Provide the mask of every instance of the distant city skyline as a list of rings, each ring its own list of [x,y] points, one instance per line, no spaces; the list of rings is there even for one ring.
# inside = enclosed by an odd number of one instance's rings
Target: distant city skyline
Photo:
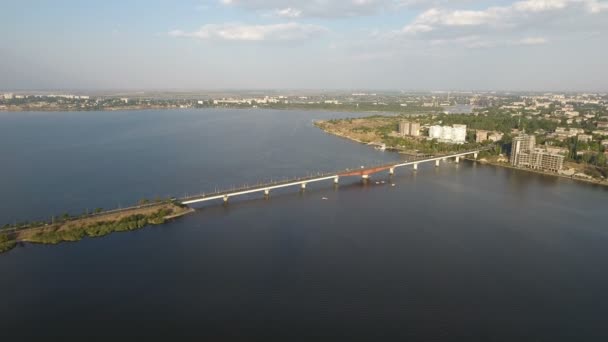
[[[426,91],[430,90],[563,91],[608,92],[607,46],[605,37],[608,33],[608,0],[487,0],[358,0],[312,1],[279,0],[138,1],[125,2],[109,1],[92,3],[69,0],[42,2],[26,1],[4,3],[0,15],[0,30],[4,33],[0,54],[0,91],[69,89],[95,91],[112,89],[133,90],[310,89],[360,89]]]

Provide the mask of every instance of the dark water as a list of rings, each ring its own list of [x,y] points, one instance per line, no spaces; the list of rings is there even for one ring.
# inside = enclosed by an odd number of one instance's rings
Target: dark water
[[[197,213],[162,226],[56,246],[26,245],[0,256],[0,325],[3,337],[35,338],[146,338],[193,337],[216,340],[332,340],[601,341],[608,339],[608,218],[606,189],[559,179],[465,162],[459,165],[444,162],[439,169],[424,164],[417,173],[402,168],[394,178],[379,174],[370,184],[344,179],[337,190],[330,184],[314,184],[303,194],[294,189],[273,193],[269,201],[258,198],[203,207]],[[109,208],[129,204],[143,197],[182,195],[221,187],[400,159],[398,155],[380,152],[323,133],[312,126],[311,119],[341,117],[349,114],[284,111],[228,111],[224,110],[98,113],[34,113],[0,114],[0,222],[47,217],[66,210],[76,213],[97,207]],[[396,183],[395,187],[375,183],[376,179]]]

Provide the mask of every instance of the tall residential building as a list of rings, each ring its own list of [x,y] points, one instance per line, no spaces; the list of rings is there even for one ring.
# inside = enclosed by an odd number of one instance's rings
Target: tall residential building
[[[529,163],[529,155],[533,150],[536,143],[534,135],[523,134],[513,138],[511,152],[510,161],[513,166],[523,166]]]
[[[403,121],[399,123],[399,134],[402,136],[414,136],[416,137],[420,135],[420,123],[415,122]]]
[[[421,126],[420,123],[416,122],[412,122],[410,125],[410,135],[416,137],[420,136],[420,130]]]
[[[530,158],[529,167],[534,169],[545,170],[557,172],[563,168],[564,155],[555,154],[545,151],[539,148],[530,154]]]
[[[409,135],[410,129],[410,122],[408,121],[403,121],[399,123],[399,135],[404,136]]]
[[[429,129],[429,137],[432,139],[438,139],[438,140],[442,138],[443,131],[443,127],[438,125],[434,125],[436,126],[431,126]]]
[[[437,125],[435,126],[431,126],[429,130],[429,137],[432,139],[436,139],[441,142],[450,143],[456,143],[463,144],[466,140],[466,125],[458,125],[456,124],[451,127],[449,126],[441,126]]]
[[[511,165],[518,167],[524,167],[541,170],[546,170],[556,172],[562,169],[563,166],[564,156],[559,154],[553,153],[541,148],[536,148],[535,136],[532,135],[523,134],[513,139],[510,159]]]
[[[452,141],[456,143],[466,143],[467,127],[466,125],[458,124],[454,124],[453,127],[452,137]]]

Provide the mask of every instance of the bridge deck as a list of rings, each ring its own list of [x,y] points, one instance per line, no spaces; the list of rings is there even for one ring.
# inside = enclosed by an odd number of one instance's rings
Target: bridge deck
[[[316,176],[293,179],[280,182],[275,182],[264,184],[260,184],[248,187],[244,187],[239,189],[233,189],[196,196],[187,197],[179,199],[181,203],[186,205],[220,199],[226,199],[230,197],[238,196],[252,193],[268,191],[276,189],[329,180],[336,180],[341,177],[358,176],[367,176],[379,172],[406,166],[450,158],[460,157],[480,152],[491,147],[480,149],[435,157],[420,159],[397,164],[388,164],[380,165],[359,169],[349,169],[333,173],[328,173]]]

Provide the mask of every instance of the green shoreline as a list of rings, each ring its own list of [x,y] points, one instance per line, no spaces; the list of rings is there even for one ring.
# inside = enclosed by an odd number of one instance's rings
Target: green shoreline
[[[557,173],[543,172],[545,171],[524,168],[520,168],[516,167],[503,163],[493,162],[485,160],[475,160],[468,158],[464,158],[464,159],[477,162],[481,164],[492,165],[492,166],[505,168],[532,173],[549,176],[572,180],[589,184],[597,185],[602,186],[608,186],[608,180],[603,181],[595,179],[587,179],[563,175]],[[319,126],[320,125],[315,124],[315,126],[330,135],[344,139],[364,145],[368,145],[368,143],[359,140],[346,135],[333,132],[326,130]],[[389,150],[388,146],[386,150]]]
[[[558,173],[546,172],[539,170],[530,169],[526,168],[520,168],[509,165],[504,163],[500,163],[483,160],[475,160],[468,158],[464,158],[471,161],[475,161],[481,164],[489,165],[493,166],[531,173],[542,175],[549,176],[571,180],[575,181],[582,182],[589,184],[603,186],[608,186],[608,181],[603,181],[595,179],[587,179],[576,177],[559,174]]]
[[[102,237],[117,232],[122,232],[138,230],[150,226],[159,225],[194,212],[194,209],[177,205],[159,204],[160,205],[141,209],[134,209],[114,214],[89,217],[56,223],[34,228],[28,228],[6,232],[0,231],[0,254],[10,251],[20,243],[47,244],[57,244],[65,242],[75,242],[87,238],[93,238]]]

